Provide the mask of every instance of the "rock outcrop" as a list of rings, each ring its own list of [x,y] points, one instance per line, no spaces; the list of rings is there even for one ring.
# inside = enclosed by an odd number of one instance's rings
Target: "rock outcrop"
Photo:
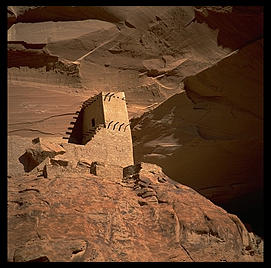
[[[217,42],[220,45],[228,47],[234,50],[238,49],[250,43],[262,38],[263,34],[263,6],[200,6],[195,8],[195,20],[200,23],[206,23],[213,29],[218,29]]]
[[[29,172],[40,165],[45,159],[49,158],[53,158],[57,155],[61,155],[65,153],[65,152],[64,148],[57,144],[48,141],[41,138],[36,138],[32,140],[32,147],[26,149],[26,150],[24,154],[20,156],[19,160],[24,166],[24,171]]]
[[[263,201],[262,197],[263,187],[263,52],[263,40],[260,39],[243,47],[215,65],[195,75],[187,77],[184,81],[184,92],[173,96],[150,112],[146,113],[141,117],[133,120],[132,127],[135,161],[142,161],[154,163],[160,165],[168,176],[177,181],[188,185],[195,189],[217,204],[240,213],[249,221],[254,221],[253,225],[259,232],[263,233]]]
[[[76,113],[77,103],[72,106],[59,103],[59,99],[74,102],[75,96],[81,102],[101,91],[113,90],[124,91],[128,102],[128,111],[130,116],[141,114],[154,104],[160,103],[172,95],[179,92],[183,89],[183,80],[186,76],[194,74],[212,65],[229,54],[232,50],[216,45],[217,30],[212,30],[207,24],[195,22],[194,8],[190,6],[176,7],[104,7],[9,7],[9,22],[11,26],[8,30],[8,64],[9,94],[15,101],[10,105],[12,114],[10,118],[9,134],[14,133],[21,135],[35,136],[37,131],[48,136],[50,132],[56,135],[65,135],[67,123],[62,117],[50,117],[59,114]],[[26,94],[33,90],[40,98],[34,100],[32,93],[26,101],[19,97],[17,87]],[[47,97],[49,85],[56,96],[51,101],[49,106]],[[47,117],[51,118],[43,124],[39,123]],[[60,93],[54,89],[61,87]],[[33,107],[33,102],[39,106]],[[34,112],[29,114],[30,110]]]
[[[7,6],[8,48],[8,163],[9,261],[179,261],[263,261],[262,241],[257,235],[263,236],[263,15],[263,6],[152,6],[127,7],[101,6]],[[104,140],[95,134],[95,143],[92,147],[68,143],[63,139],[68,127],[76,137],[81,124],[75,125],[74,119],[80,119],[80,104],[102,91],[124,91],[127,99],[127,107],[132,128],[135,162],[140,164],[122,169],[119,165],[117,154],[114,163],[104,164],[107,152],[99,153]],[[38,135],[60,147],[42,148],[30,141]],[[161,167],[141,162],[155,163]]]
[[[195,262],[212,261],[263,261],[263,241],[252,233],[248,232],[237,216],[229,214],[189,187],[173,181],[164,174],[159,166],[151,164],[141,163],[135,166],[129,166],[123,170],[123,178],[97,176],[87,173],[76,173],[74,169],[68,173],[48,178],[31,175],[8,179],[8,260],[17,262],[80,261],[88,262],[97,261],[168,261]]]

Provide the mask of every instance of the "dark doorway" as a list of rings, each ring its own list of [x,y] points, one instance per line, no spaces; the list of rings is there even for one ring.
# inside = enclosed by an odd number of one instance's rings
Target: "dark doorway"
[[[91,121],[92,127],[95,127],[95,120],[94,117]]]

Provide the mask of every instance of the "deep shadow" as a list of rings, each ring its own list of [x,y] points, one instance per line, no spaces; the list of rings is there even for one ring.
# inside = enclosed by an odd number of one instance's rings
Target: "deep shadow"
[[[217,12],[216,9],[208,8],[208,14],[207,16],[195,9],[195,21],[199,23],[207,23],[210,28],[214,29],[218,29],[217,42],[219,46],[227,47],[235,50],[263,37],[263,6],[233,6],[231,12]]]
[[[36,49],[35,52],[32,48],[30,51],[26,50],[16,50],[8,49],[8,57],[7,66],[8,68],[26,66],[30,68],[41,68],[45,66],[48,68],[50,68],[46,66],[53,66],[58,62],[58,57],[49,55],[49,54],[44,53],[40,48],[40,50]]]
[[[92,97],[83,102],[83,103],[79,112],[78,110],[75,114],[78,116],[73,118],[77,120],[75,122],[71,122],[69,123],[73,125],[73,127],[68,127],[68,130],[71,130],[71,132],[69,131],[65,133],[69,135],[68,142],[71,143],[82,145],[83,145],[83,116],[85,108],[92,104],[93,102],[97,100],[97,96],[96,95]],[[95,119],[93,119],[92,124],[96,125],[95,120]]]
[[[27,261],[28,262],[50,262],[49,258],[46,256],[40,256],[42,257],[38,257],[38,258]]]
[[[18,158],[19,162],[23,164],[24,168],[25,173],[26,172],[29,172],[39,165],[39,162],[35,161],[31,156],[32,155],[28,152],[26,152]]]
[[[68,140],[69,143],[80,144],[82,144],[83,132],[83,111],[82,109],[79,113],[77,118],[75,122],[73,123],[74,125],[71,132],[72,133],[66,132],[67,135],[68,133],[70,136]]]
[[[237,215],[240,219],[245,225],[249,232],[253,232],[262,238],[264,238],[264,203],[263,190],[258,190],[254,192],[246,194],[232,200],[226,204],[217,204],[222,207],[228,212]]]

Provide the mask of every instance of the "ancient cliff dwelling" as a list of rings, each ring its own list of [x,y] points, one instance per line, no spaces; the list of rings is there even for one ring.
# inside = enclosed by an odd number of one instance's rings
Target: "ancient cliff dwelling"
[[[131,132],[126,105],[125,94],[124,92],[102,92],[90,98],[83,103],[75,122],[73,122],[74,126],[71,128],[71,132],[66,133],[70,134],[69,143],[81,144],[86,146],[90,150],[91,158],[110,164],[123,166],[123,167],[134,164],[133,155],[133,149]]]
[[[1,204],[7,203],[7,219],[1,217],[7,238],[7,250],[2,246],[1,258],[7,257],[8,262],[245,262],[264,262],[263,141],[263,55],[264,40],[263,27],[264,9],[259,0],[256,6],[7,6],[7,13],[7,97],[8,141],[7,186],[0,188],[8,194],[1,194]]]

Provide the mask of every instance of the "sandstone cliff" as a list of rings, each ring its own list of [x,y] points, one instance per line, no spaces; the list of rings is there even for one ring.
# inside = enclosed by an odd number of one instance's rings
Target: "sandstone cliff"
[[[211,66],[231,52],[229,48],[217,45],[218,30],[212,29],[205,23],[196,22],[194,18],[194,8],[189,6],[179,7],[60,7],[47,6],[49,7],[9,7],[10,23],[15,22],[8,30],[8,66],[9,104],[11,116],[9,122],[9,133],[33,137],[37,134],[47,136],[53,134],[58,136],[65,133],[67,121],[71,119],[70,112],[75,113],[78,106],[85,100],[103,90],[112,91],[124,91],[127,98],[130,117],[141,114],[148,109],[159,104],[170,96],[183,90],[183,80],[186,76],[194,74],[207,67]],[[17,87],[23,95],[28,95],[28,99],[21,99]],[[47,98],[52,94],[54,95],[53,100]],[[44,120],[45,124],[40,124],[39,120]]]
[[[251,199],[248,205],[242,204],[243,214],[251,215],[252,211],[247,208],[253,206],[254,216],[247,216],[253,219],[259,230],[263,228],[258,219],[262,218],[262,214],[263,168],[263,70],[262,39],[248,45],[224,59],[215,65],[195,75],[185,79],[185,92],[173,96],[152,111],[135,120],[132,128],[135,157],[135,161],[145,161],[159,164],[167,174],[177,181],[187,184],[196,189],[216,203],[225,206],[232,200]]]
[[[215,261],[219,262],[248,261],[263,261],[263,241],[252,233],[248,232],[237,216],[228,213],[205,198],[189,187],[173,181],[164,174],[159,166],[151,164],[141,163],[134,166],[130,166],[124,169],[120,177],[113,173],[106,177],[92,175],[88,167],[73,169],[59,175],[39,176],[31,174],[8,178],[8,260],[18,262],[44,262],[53,261],[76,262],[80,261],[89,262],[101,261],[105,262],[140,261],[192,262]]]
[[[185,202],[180,192],[175,198],[175,192],[186,184],[227,211],[238,215],[247,228],[263,237],[263,32],[263,6],[229,6],[111,7],[8,6],[8,164],[9,188],[9,208],[12,225],[19,229],[11,230],[9,254],[9,260],[60,260],[90,260],[113,260],[210,260],[212,255],[210,247],[219,255],[212,260],[259,260],[244,253],[256,254],[257,250],[252,250],[236,236],[236,228],[231,224],[239,222],[234,216],[229,216],[224,210],[211,205],[216,210],[221,211],[226,222],[231,218],[231,223],[224,228],[229,231],[237,242],[234,246],[225,233],[217,235],[208,219],[198,212],[198,204]],[[52,142],[63,143],[70,162],[89,167],[82,158],[88,153],[86,149],[62,142],[62,137],[82,104],[86,99],[104,90],[124,91],[127,97],[129,116],[132,122],[135,160],[158,164],[169,177],[180,183],[178,189],[168,179],[166,183],[156,183],[159,187],[165,185],[169,187],[164,189],[173,195],[170,205],[160,202],[149,205],[145,200],[131,199],[137,215],[121,212],[121,199],[128,201],[126,193],[137,198],[137,192],[112,181],[87,175],[55,172],[55,186],[50,178],[42,178],[39,174],[26,176],[25,158],[21,158],[34,136],[51,137]],[[125,252],[120,250],[120,243],[99,233],[110,226],[112,218],[101,205],[107,197],[96,196],[95,188],[103,196],[103,189],[109,192],[115,203],[107,200],[104,204],[116,212],[115,223],[124,215],[131,216],[128,221],[121,218],[120,232],[124,231],[138,219],[144,223],[142,229],[134,231],[136,239],[143,233],[143,237],[135,253],[131,249],[137,241],[132,239]],[[197,220],[204,225],[187,235],[181,219],[182,215],[175,209],[179,201],[188,206],[186,211],[195,210]],[[63,226],[59,217],[50,225],[47,215],[54,218],[57,210],[39,199],[39,197],[67,211],[60,214],[71,227],[62,227],[73,235],[71,240],[62,233],[59,237],[56,230],[50,229],[48,239],[43,236],[46,223],[52,227]],[[82,217],[86,202],[94,202],[97,197],[102,220]],[[82,198],[75,193],[67,203],[61,201],[66,190],[65,186],[83,193]],[[82,232],[89,237],[79,236],[80,228],[70,219],[69,215],[82,219],[84,227]],[[220,248],[222,252],[232,248],[233,256],[220,254],[217,246],[219,239],[225,240]],[[205,212],[205,198],[195,194],[199,207]],[[193,219],[182,218],[188,225],[187,230],[195,230]],[[32,228],[38,228],[40,219],[42,223],[41,240]],[[56,194],[57,201],[48,193],[57,191],[58,183],[64,188]],[[107,245],[105,254],[98,246],[101,240]],[[205,257],[194,248],[207,248]],[[75,215],[73,203],[83,208]],[[118,191],[124,194],[117,202],[114,197]],[[34,173],[43,169],[43,164],[35,168]],[[169,227],[162,227],[164,217]],[[165,248],[157,245],[165,240]],[[56,162],[67,161],[59,158]],[[90,188],[86,187],[91,179]],[[187,193],[188,201],[192,197]],[[90,206],[88,213],[93,213]],[[108,183],[112,189],[107,188]]]

